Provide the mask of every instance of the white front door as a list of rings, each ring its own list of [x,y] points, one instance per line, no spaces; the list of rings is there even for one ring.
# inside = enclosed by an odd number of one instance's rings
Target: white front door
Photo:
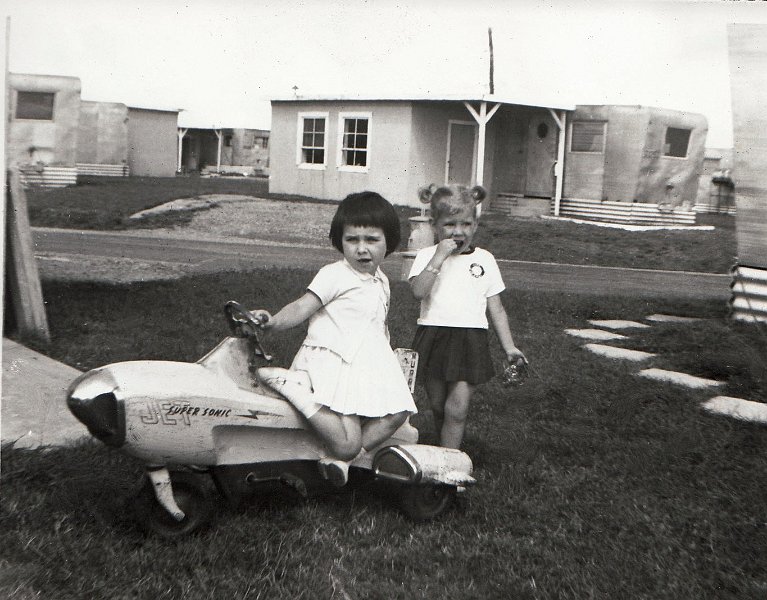
[[[475,123],[467,121],[454,121],[450,120],[449,125],[445,180],[447,184],[461,184],[469,186],[473,184],[476,160],[477,136],[478,129]]]
[[[554,194],[554,176],[553,167],[556,161],[558,128],[556,124],[550,115],[542,115],[531,119],[528,128],[527,170],[525,196],[551,198]]]

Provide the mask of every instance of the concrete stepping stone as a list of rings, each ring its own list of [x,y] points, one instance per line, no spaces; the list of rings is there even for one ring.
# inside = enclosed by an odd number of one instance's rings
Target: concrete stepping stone
[[[732,417],[737,419],[754,422],[767,423],[767,404],[728,396],[717,396],[702,403],[702,407],[706,410],[713,413]]]
[[[606,341],[611,340],[626,339],[627,336],[611,332],[598,329],[565,329],[565,332],[570,335],[586,339]]]
[[[650,325],[630,320],[589,320],[588,322],[592,325],[599,327],[610,329],[650,328]]]
[[[638,362],[656,356],[655,354],[641,351],[627,349],[600,344],[590,343],[583,346],[583,347],[596,354],[612,359],[620,359]]]
[[[690,388],[699,389],[724,385],[724,382],[698,377],[683,373],[655,368],[641,370],[638,375],[651,379],[679,384]]]
[[[684,317],[672,315],[660,314],[653,314],[646,317],[645,316],[645,320],[656,322],[673,323],[686,323],[700,321],[700,318],[690,317]]]

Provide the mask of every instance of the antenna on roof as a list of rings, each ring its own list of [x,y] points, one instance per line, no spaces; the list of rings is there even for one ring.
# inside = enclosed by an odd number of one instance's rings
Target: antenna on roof
[[[297,85],[294,85],[292,88],[294,95],[294,97],[297,97],[297,93],[298,89],[299,89]]]
[[[489,92],[492,96],[494,93],[494,60],[493,47],[492,30],[489,26],[488,30],[489,48]]]

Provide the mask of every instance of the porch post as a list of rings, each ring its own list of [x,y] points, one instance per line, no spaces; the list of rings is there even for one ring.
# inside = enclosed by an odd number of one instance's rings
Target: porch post
[[[557,161],[554,168],[555,180],[554,216],[559,216],[563,185],[564,162],[565,150],[566,118],[566,113],[563,109],[558,116],[555,111],[549,108],[549,112],[554,119],[558,127],[558,138]]]
[[[468,102],[464,101],[464,105],[471,114],[479,126],[475,181],[477,185],[483,185],[484,180],[486,125],[500,107],[500,103],[495,104],[488,113],[486,101],[482,101],[480,105],[480,112],[478,113]]]
[[[479,126],[477,156],[477,171],[475,175],[475,180],[477,185],[482,185],[484,180],[484,166],[485,152],[487,108],[486,103],[483,101],[480,106],[479,118],[478,120]]]
[[[486,125],[500,107],[500,103],[495,104],[488,113],[487,108],[487,102],[483,100],[480,105],[480,110],[479,115],[469,102],[464,101],[464,104],[479,126],[477,155],[475,179],[476,185],[483,185],[484,178],[485,156]],[[481,214],[481,204],[477,206],[477,215]]]
[[[188,130],[189,129],[183,128],[178,128],[177,132],[178,140],[178,145],[177,168],[177,172],[181,172],[182,162],[182,142],[184,137]]]
[[[214,129],[216,135],[218,140],[217,149],[217,174],[220,174],[221,159],[223,138],[222,131],[221,129]]]

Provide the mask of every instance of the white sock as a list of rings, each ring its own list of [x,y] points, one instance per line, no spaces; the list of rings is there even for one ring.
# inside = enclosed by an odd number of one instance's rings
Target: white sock
[[[280,368],[267,367],[259,369],[259,376],[263,378],[267,384],[287,398],[294,407],[304,416],[309,419],[324,406],[313,401],[313,394],[310,377],[305,371],[292,371]]]

